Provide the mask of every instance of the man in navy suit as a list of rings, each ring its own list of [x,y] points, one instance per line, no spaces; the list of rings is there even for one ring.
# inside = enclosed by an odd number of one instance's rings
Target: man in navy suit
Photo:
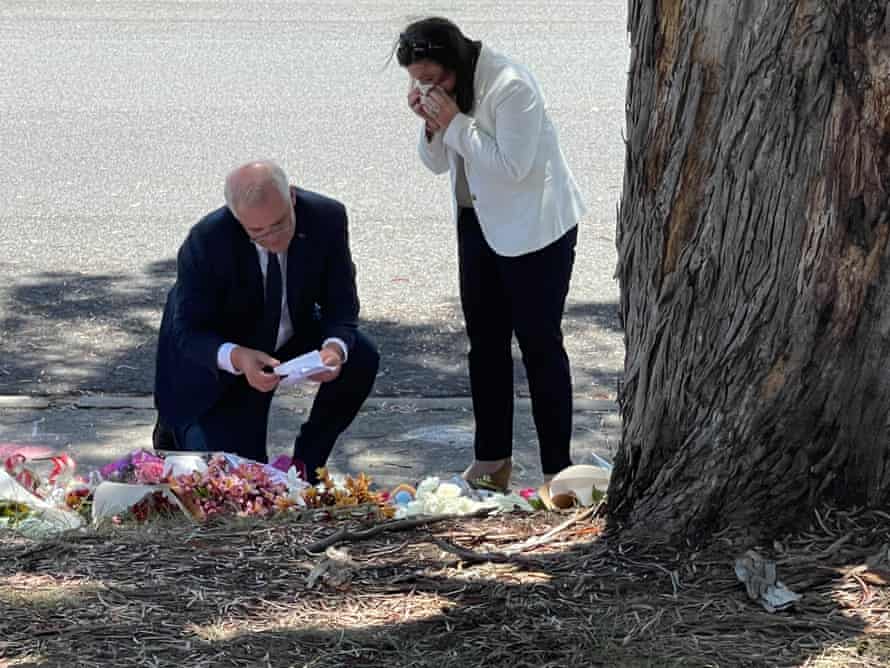
[[[304,463],[310,482],[316,481],[316,468],[324,466],[339,434],[349,426],[372,389],[380,360],[374,344],[356,328],[359,306],[355,282],[355,269],[348,246],[347,217],[343,204],[322,195],[289,186],[283,170],[271,161],[257,161],[241,166],[228,175],[225,185],[226,206],[207,215],[191,229],[177,256],[177,281],[169,293],[160,327],[154,400],[159,413],[153,442],[158,449],[231,452],[258,461],[267,462],[266,439],[270,402],[280,380],[271,368],[306,351],[319,350],[323,363],[332,369],[311,377],[321,383],[309,416],[295,440],[294,457]]]

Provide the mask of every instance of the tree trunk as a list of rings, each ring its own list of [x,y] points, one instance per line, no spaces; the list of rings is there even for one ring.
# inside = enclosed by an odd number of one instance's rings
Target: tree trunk
[[[619,396],[623,419],[623,440],[610,487],[610,513],[626,528],[694,542],[732,523],[773,531],[790,526],[822,500],[874,505],[887,501],[890,484],[890,308],[887,262],[890,200],[890,16],[886,0],[629,0],[632,56],[628,87],[626,171],[617,234],[622,317],[626,344],[625,380]]]

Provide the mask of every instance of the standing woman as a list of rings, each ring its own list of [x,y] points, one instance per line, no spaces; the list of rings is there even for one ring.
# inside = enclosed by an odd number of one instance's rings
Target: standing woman
[[[477,41],[469,40],[453,22],[443,18],[429,18],[409,24],[400,36],[395,56],[413,80],[407,103],[422,120],[418,152],[423,163],[435,174],[450,172],[457,223],[461,301],[470,343],[469,368],[475,423],[475,459],[462,475],[474,486],[507,489],[512,468],[513,372],[511,341],[515,332],[526,368],[545,482],[571,464],[572,392],[569,362],[563,343],[561,324],[575,253],[578,221],[585,211],[578,188],[564,158],[539,85],[526,68]],[[546,500],[548,490],[546,484],[541,491]]]

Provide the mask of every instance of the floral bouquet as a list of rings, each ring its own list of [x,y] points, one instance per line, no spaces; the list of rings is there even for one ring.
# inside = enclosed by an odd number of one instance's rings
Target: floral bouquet
[[[530,500],[523,495],[514,493],[504,494],[471,488],[463,478],[456,476],[444,482],[433,475],[424,479],[417,485],[415,497],[403,504],[399,504],[395,511],[395,517],[399,519],[412,516],[445,514],[452,515],[468,515],[484,509],[489,509],[494,512],[531,512],[534,508]]]
[[[292,493],[287,483],[273,478],[265,465],[254,462],[227,457],[223,455],[213,455],[210,460],[205,471],[198,471],[173,477],[169,480],[170,488],[188,510],[198,519],[208,519],[216,516],[225,515],[264,517],[302,505],[298,494]]]
[[[165,464],[162,458],[145,450],[139,450],[102,467],[99,472],[103,480],[114,482],[148,484],[158,484],[163,481]]]
[[[79,481],[71,484],[66,490],[65,503],[67,507],[80,515],[86,520],[90,519],[92,512],[92,501],[93,489],[87,484]]]
[[[356,510],[365,509],[369,515],[379,518],[392,518],[396,510],[389,502],[389,494],[385,492],[376,492],[371,489],[371,478],[362,472],[355,478],[348,476],[332,476],[326,468],[318,468],[320,483],[303,491],[303,498],[308,508],[330,511],[329,515],[338,516],[344,512],[354,515]]]
[[[156,491],[151,494],[146,496],[140,501],[130,508],[129,512],[117,518],[118,524],[128,519],[132,519],[138,523],[144,523],[152,519],[181,517],[181,509],[173,503],[161,491]]]
[[[0,500],[0,527],[11,527],[28,517],[31,513],[31,508],[23,503],[14,501]]]
[[[4,463],[4,470],[30,493],[42,499],[47,498],[56,490],[64,488],[73,477],[76,466],[74,461],[67,453],[46,458],[34,459],[27,459],[22,453],[16,453],[7,458]]]

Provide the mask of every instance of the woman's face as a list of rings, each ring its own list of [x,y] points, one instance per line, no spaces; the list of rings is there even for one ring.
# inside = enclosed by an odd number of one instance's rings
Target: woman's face
[[[410,76],[414,79],[424,84],[430,83],[441,88],[447,93],[453,93],[456,83],[456,77],[454,72],[446,69],[442,66],[430,60],[420,60],[410,65],[406,68]]]

